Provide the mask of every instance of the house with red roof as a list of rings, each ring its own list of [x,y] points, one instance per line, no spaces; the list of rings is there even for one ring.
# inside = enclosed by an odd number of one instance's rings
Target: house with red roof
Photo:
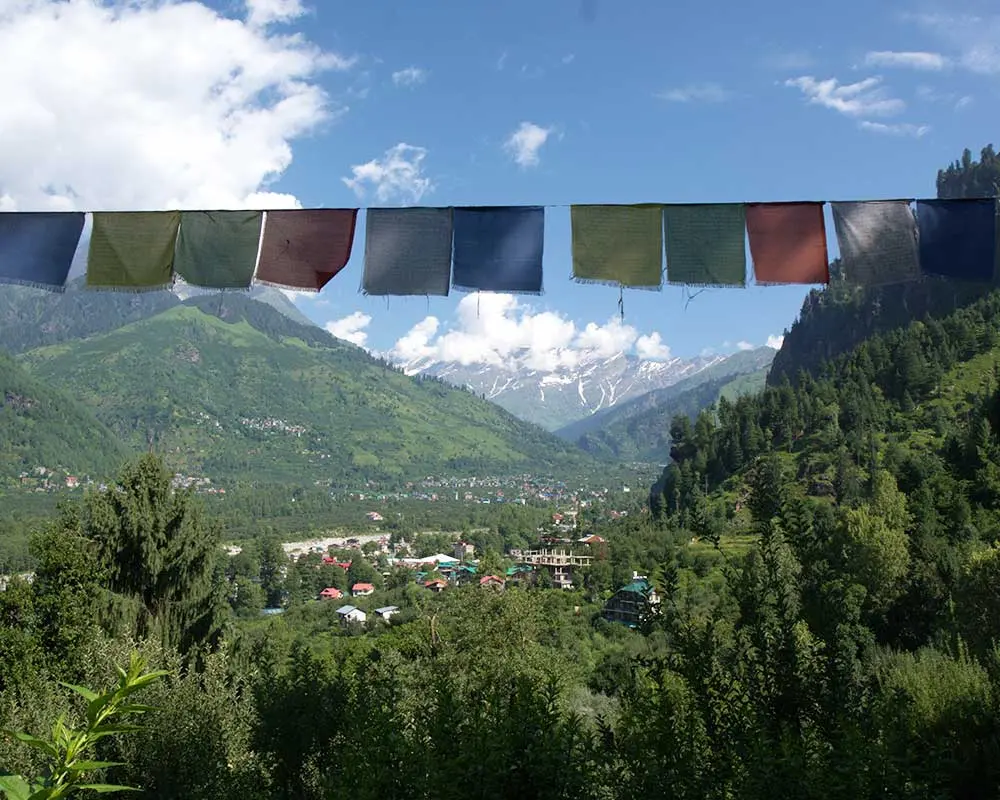
[[[322,590],[319,595],[320,599],[338,599],[343,596],[343,592],[335,587],[327,587]]]
[[[481,577],[478,584],[482,587],[490,587],[500,589],[504,588],[506,582],[498,576],[494,575],[487,575]]]
[[[448,586],[447,581],[440,579],[433,579],[425,582],[424,584],[425,588],[437,593],[441,592]]]
[[[369,583],[355,583],[351,590],[352,596],[365,596],[373,594],[375,590],[374,585]]]

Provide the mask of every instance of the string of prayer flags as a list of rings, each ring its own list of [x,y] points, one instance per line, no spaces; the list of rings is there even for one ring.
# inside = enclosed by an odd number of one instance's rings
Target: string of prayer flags
[[[0,212],[0,283],[20,284],[58,291],[63,291],[85,223],[85,214],[81,212]]]
[[[668,283],[695,286],[742,287],[746,286],[746,271],[745,206],[741,203],[664,205],[664,221],[666,244],[666,274]]]
[[[658,289],[662,286],[664,242],[663,237],[663,206],[656,204],[636,205],[573,205],[571,209],[573,278],[582,283],[601,283],[630,288]]]
[[[453,214],[450,208],[409,207],[405,208],[371,208],[366,213],[366,235],[362,289],[364,294],[378,296],[448,296],[450,283],[453,233]]]
[[[168,288],[172,282],[175,246],[180,222],[180,212],[174,211],[158,212],[93,212],[93,224],[88,253],[86,283],[87,287],[132,291],[148,291]]]
[[[482,207],[454,209],[454,239],[452,287],[464,290],[529,294],[541,294],[543,281],[544,206],[527,207]]]
[[[312,210],[288,210],[268,211],[265,216],[264,229],[256,278],[259,282],[305,291],[318,292],[347,265],[352,250],[358,209],[316,209]]]
[[[829,282],[828,254],[822,202],[791,202],[787,203],[749,203],[746,208],[747,231],[756,282],[760,284],[825,284]]]
[[[831,207],[845,280],[853,285],[876,286],[906,282],[918,279],[920,275],[917,224],[909,200],[886,200],[884,201],[832,202]]]
[[[996,259],[996,213],[994,199],[957,200],[921,200],[917,202],[920,266],[923,273],[954,279],[988,283],[993,282]]]
[[[180,232],[176,243],[175,270],[188,283],[201,287],[220,289],[246,289],[250,287],[256,265],[261,234],[262,211],[181,211]]]

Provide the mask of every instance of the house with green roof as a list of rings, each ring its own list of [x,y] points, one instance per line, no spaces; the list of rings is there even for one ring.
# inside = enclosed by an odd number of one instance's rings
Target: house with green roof
[[[610,622],[619,622],[631,628],[637,628],[644,617],[655,611],[659,604],[659,598],[651,582],[645,577],[634,573],[632,581],[618,590],[606,603],[601,613],[602,618]]]

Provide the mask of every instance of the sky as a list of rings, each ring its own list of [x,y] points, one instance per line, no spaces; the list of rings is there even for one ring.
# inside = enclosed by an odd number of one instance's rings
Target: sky
[[[625,352],[656,361],[779,343],[810,287],[625,291],[622,322],[617,289],[572,283],[568,203],[697,202],[865,199],[933,196],[936,170],[992,141],[1000,119],[1000,6],[984,0],[844,0],[830,5],[781,0],[724,4],[725,10],[689,0],[505,0],[501,3],[377,0],[221,0],[213,2],[61,0],[0,0],[0,43],[5,75],[0,97],[0,210],[339,207],[546,204],[545,293],[539,297],[452,294],[449,298],[369,298],[360,294],[364,233],[362,213],[350,264],[318,295],[290,295],[303,312],[336,335],[397,359],[444,358],[470,363],[525,363],[548,369],[577,362],[581,354]]]

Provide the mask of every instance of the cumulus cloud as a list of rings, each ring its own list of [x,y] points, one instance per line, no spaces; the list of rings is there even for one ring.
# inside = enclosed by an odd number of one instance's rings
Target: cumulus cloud
[[[360,347],[364,347],[367,341],[367,334],[366,329],[372,320],[371,316],[362,312],[357,311],[343,318],[327,322],[324,327],[329,333],[338,338],[352,343]]]
[[[732,94],[717,83],[703,83],[680,87],[661,92],[657,96],[665,101],[684,103],[697,102],[716,103],[723,102],[731,98]]]
[[[890,96],[883,86],[881,77],[870,77],[851,84],[840,84],[837,79],[818,80],[810,76],[803,76],[785,81],[786,86],[797,88],[806,96],[808,103],[819,105],[852,117],[875,116],[879,117],[896,115],[906,109],[903,100]]]
[[[657,332],[641,335],[637,329],[616,317],[604,324],[590,323],[581,328],[557,312],[536,310],[509,294],[481,294],[464,296],[457,306],[453,323],[444,330],[437,317],[427,316],[398,341],[387,355],[394,361],[405,364],[420,361],[445,361],[468,365],[475,364],[550,372],[573,368],[591,359],[611,357],[619,353],[633,353],[643,360],[665,361],[671,358],[670,351]]]
[[[784,336],[782,335],[769,335],[766,341],[765,346],[776,350],[780,350],[783,344]]]
[[[410,66],[392,73],[392,78],[394,85],[402,87],[410,87],[426,82],[427,74],[426,70],[414,66]]]
[[[530,122],[522,122],[518,128],[505,141],[504,148],[518,165],[522,167],[536,166],[540,161],[539,152],[553,131],[553,127],[545,128]]]
[[[737,350],[742,351],[752,350],[755,346],[751,343],[747,341],[743,340],[736,343]]]
[[[636,354],[640,359],[656,361],[668,361],[671,357],[671,349],[662,340],[659,332],[654,332],[649,335],[639,336],[635,343],[635,350]]]
[[[948,59],[940,53],[919,51],[871,51],[865,55],[865,64],[872,66],[901,67],[929,71],[940,71],[946,68],[949,63]]]
[[[0,2],[0,51],[4,56],[4,101],[0,106],[0,207],[11,209],[84,209],[288,207],[298,204],[294,197],[266,190],[292,163],[292,141],[346,110],[333,104],[317,81],[324,71],[349,69],[352,59],[322,50],[301,37],[275,33],[269,24],[288,21],[303,13],[300,3],[287,0],[248,0],[241,18],[227,17],[202,2],[137,2],[109,4],[98,0]]]
[[[383,204],[390,201],[417,202],[433,189],[433,182],[423,173],[423,164],[428,152],[425,148],[400,143],[387,150],[381,159],[375,159],[360,165],[351,166],[352,176],[342,178],[343,182],[354,191],[359,198],[363,198],[369,188],[374,188],[375,198]]]

